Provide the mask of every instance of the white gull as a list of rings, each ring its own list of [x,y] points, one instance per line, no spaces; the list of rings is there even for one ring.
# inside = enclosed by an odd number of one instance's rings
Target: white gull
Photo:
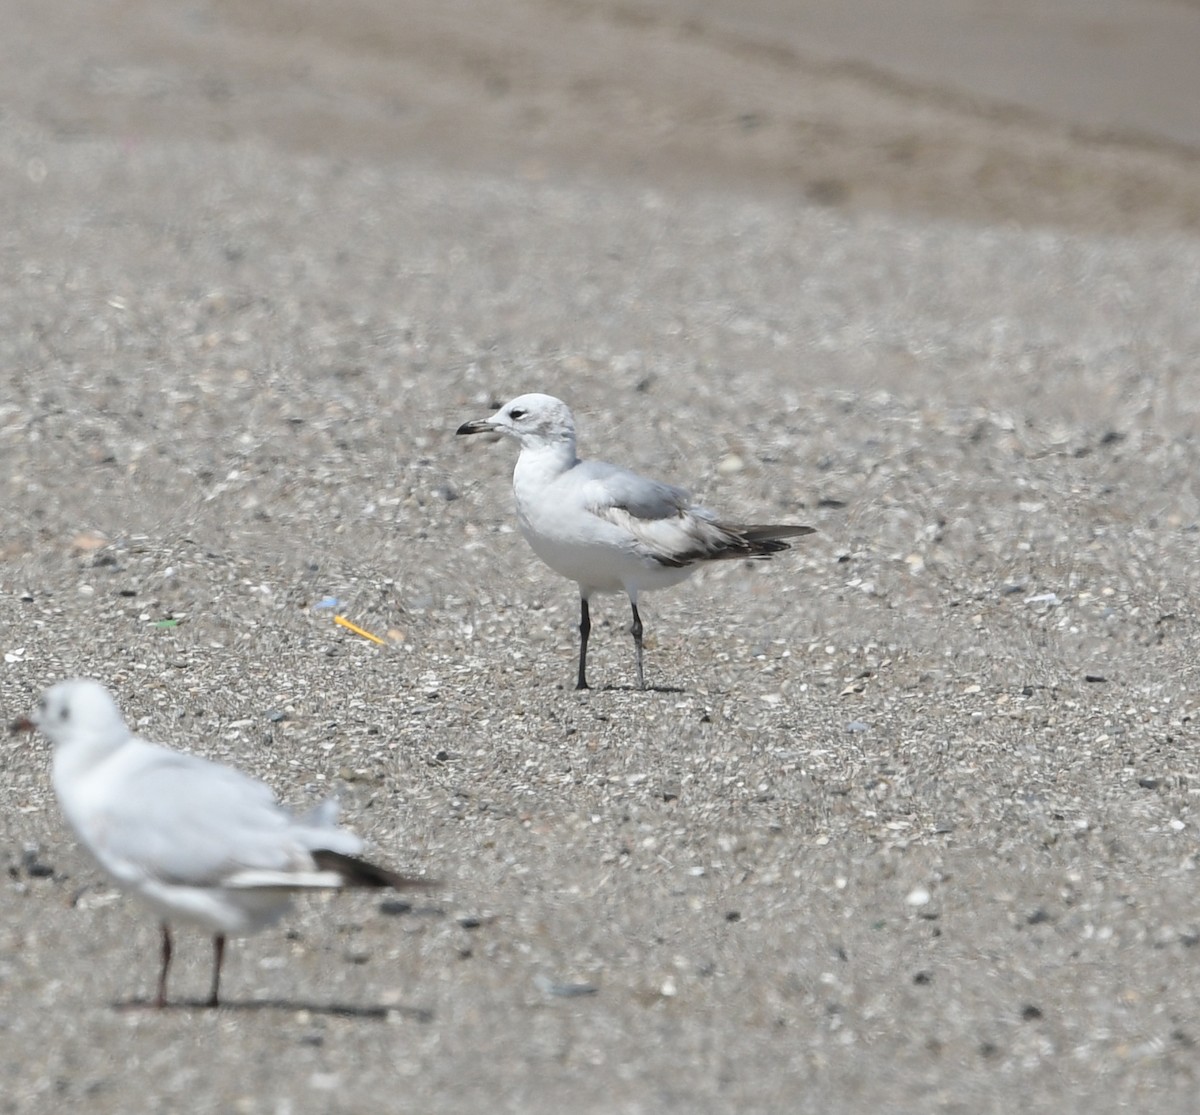
[[[554,571],[578,583],[581,598],[580,651],[576,688],[587,689],[586,662],[590,629],[589,600],[594,593],[626,592],[631,604],[637,687],[644,690],[642,622],[638,610],[639,592],[673,586],[688,577],[700,563],[721,559],[764,558],[791,547],[783,540],[813,533],[814,527],[795,525],[737,525],[721,522],[712,511],[695,505],[686,491],[604,462],[580,460],[577,456],[574,419],[565,402],[544,394],[526,394],[509,401],[490,417],[466,422],[457,429],[457,434],[497,433],[517,440],[521,449],[512,478],[519,529],[535,553]]]
[[[58,683],[45,692],[31,717],[12,724],[13,730],[39,729],[54,744],[52,781],[61,809],[79,840],[119,887],[142,898],[161,918],[162,958],[154,1006],[165,1006],[172,947],[170,924],[178,920],[196,925],[214,935],[214,962],[208,1006],[217,1006],[226,935],[246,936],[277,921],[287,909],[294,891],[350,887],[401,888],[430,885],[426,879],[408,878],[358,858],[364,843],[356,834],[336,826],[337,804],[332,798],[299,816],[279,806],[269,786],[231,767],[146,741],[130,733],[110,692],[96,680],[78,679]]]

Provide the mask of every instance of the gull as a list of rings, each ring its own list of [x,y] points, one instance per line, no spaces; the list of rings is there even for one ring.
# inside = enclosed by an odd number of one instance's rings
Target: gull
[[[52,782],[62,812],[82,844],[120,888],[141,897],[161,918],[161,967],[153,1006],[165,1007],[172,948],[171,923],[179,920],[213,933],[214,961],[208,1007],[218,1007],[220,974],[227,935],[243,936],[276,922],[287,909],[294,891],[350,887],[401,888],[430,885],[427,880],[402,876],[358,858],[364,843],[357,835],[336,825],[337,802],[330,798],[300,816],[279,806],[270,787],[234,768],[149,742],[131,734],[110,692],[96,680],[74,678],[46,689],[31,717],[14,722],[12,731],[39,729],[53,744]]]
[[[581,601],[580,648],[576,689],[587,689],[586,664],[590,628],[589,599],[595,593],[625,592],[631,604],[637,687],[645,690],[643,667],[643,627],[638,608],[639,593],[678,584],[704,562],[723,559],[764,558],[791,547],[783,540],[813,533],[814,527],[795,525],[735,525],[720,521],[714,513],[693,503],[689,492],[604,462],[581,460],[576,455],[575,425],[571,411],[562,400],[543,394],[524,394],[505,404],[492,417],[465,422],[456,431],[458,435],[494,433],[513,438],[521,446],[512,481],[519,529],[533,550],[553,571],[578,583]]]

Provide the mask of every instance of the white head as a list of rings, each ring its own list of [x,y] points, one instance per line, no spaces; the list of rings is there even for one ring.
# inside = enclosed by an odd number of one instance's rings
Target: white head
[[[524,449],[561,445],[569,446],[573,454],[575,441],[575,429],[572,413],[564,402],[549,395],[533,393],[522,395],[508,402],[489,418],[466,422],[455,431],[460,435],[488,432],[502,434],[516,439]]]
[[[19,721],[14,728],[38,728],[56,748],[82,744],[105,748],[115,747],[129,738],[130,733],[112,696],[101,683],[88,679],[70,679],[56,684],[45,691],[29,721]]]

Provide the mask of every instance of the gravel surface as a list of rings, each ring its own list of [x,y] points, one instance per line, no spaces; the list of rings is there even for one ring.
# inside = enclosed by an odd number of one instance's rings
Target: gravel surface
[[[199,1011],[210,954],[202,934],[178,934],[172,1011],[115,1009],[150,992],[158,934],[149,913],[115,894],[71,840],[51,798],[45,743],[16,737],[1,747],[0,1111],[432,1111],[1193,1111],[1200,1010],[1197,1006],[1197,601],[1200,242],[1180,232],[1100,233],[825,206],[724,185],[569,173],[508,174],[407,157],[324,157],[239,134],[228,140],[48,132],[31,109],[0,126],[0,710],[11,720],[64,675],[100,677],[144,735],[246,768],[300,807],[336,788],[346,819],[387,863],[444,881],[412,904],[355,896],[305,901],[281,927],[230,947],[221,1011]],[[537,563],[514,528],[509,487],[513,447],[453,436],[459,423],[526,389],[557,393],[575,409],[582,451],[679,483],[733,516],[814,523],[821,532],[770,563],[725,564],[645,600],[648,693],[635,692],[624,598],[594,602],[590,693],[574,692],[577,592]],[[381,647],[332,623],[338,613],[386,641]]]

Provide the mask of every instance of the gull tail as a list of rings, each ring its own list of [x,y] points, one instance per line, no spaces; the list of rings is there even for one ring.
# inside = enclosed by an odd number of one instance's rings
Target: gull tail
[[[774,553],[790,549],[790,543],[782,540],[808,535],[816,532],[816,528],[810,526],[794,525],[752,525],[726,528],[746,546],[745,550],[730,551],[729,557],[766,557]]]
[[[420,877],[404,876],[356,857],[326,849],[317,849],[310,852],[314,862],[321,871],[335,873],[343,886],[373,888],[407,889],[431,887],[438,885],[436,881]]]
[[[805,525],[752,525],[736,528],[747,542],[772,541],[808,535],[816,532],[816,528]]]

